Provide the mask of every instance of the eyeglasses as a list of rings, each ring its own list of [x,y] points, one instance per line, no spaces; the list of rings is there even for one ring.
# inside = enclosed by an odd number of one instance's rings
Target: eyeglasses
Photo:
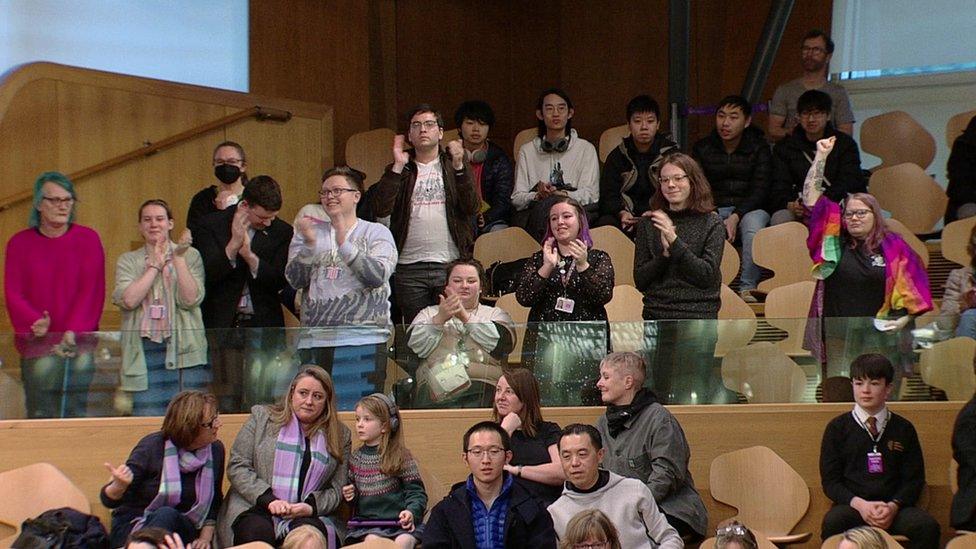
[[[212,429],[217,425],[219,424],[219,414],[216,414],[210,421],[203,423],[201,423],[201,426],[208,429]]]
[[[560,104],[556,105],[543,105],[543,111],[548,114],[556,113],[556,112],[560,113],[564,113],[568,111],[568,105],[564,104]]]
[[[572,545],[573,549],[605,549],[610,546],[609,542],[590,542],[588,543],[577,543]]]
[[[334,189],[330,189],[320,190],[318,194],[320,198],[337,197],[341,198],[342,194],[348,192],[359,192],[358,189],[342,188],[338,188]]]
[[[857,210],[851,210],[845,211],[843,215],[845,219],[850,219],[854,218],[863,219],[868,215],[874,213],[868,209],[859,209]]]
[[[480,459],[486,454],[493,460],[498,458],[505,453],[505,449],[498,447],[494,447],[486,448],[477,447],[466,450],[466,453],[470,456]]]
[[[239,167],[243,165],[243,159],[213,159],[213,166],[226,165],[231,165]]]
[[[42,196],[42,200],[46,201],[51,204],[56,206],[71,205],[75,200],[75,198],[71,197],[62,198],[46,196]]]
[[[720,528],[716,532],[716,537],[721,536],[729,536],[733,535],[738,536],[746,536],[748,533],[748,529],[743,525],[739,523],[732,523]]]
[[[680,175],[676,175],[671,177],[663,177],[659,178],[659,183],[666,185],[672,183],[672,182],[677,183],[686,180],[689,176],[685,174]]]
[[[413,131],[418,131],[422,128],[429,130],[431,130],[439,127],[437,120],[428,120],[423,122],[419,121],[413,122],[410,125],[410,129]]]
[[[822,54],[827,53],[825,49],[818,46],[814,47],[803,46],[801,49],[801,53],[807,53]]]

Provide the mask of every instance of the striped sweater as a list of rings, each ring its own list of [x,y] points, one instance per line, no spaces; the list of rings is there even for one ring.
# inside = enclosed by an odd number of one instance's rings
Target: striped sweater
[[[408,451],[401,473],[396,476],[390,476],[383,473],[380,468],[380,456],[377,447],[363,445],[351,454],[349,465],[349,476],[356,488],[357,499],[356,504],[358,517],[372,519],[397,519],[401,510],[411,510],[416,524],[421,523],[427,504],[427,494],[415,460]]]

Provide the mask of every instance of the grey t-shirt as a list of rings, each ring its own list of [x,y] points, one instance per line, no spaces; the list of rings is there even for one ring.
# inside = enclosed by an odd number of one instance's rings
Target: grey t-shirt
[[[798,123],[796,110],[797,100],[806,90],[801,77],[781,85],[776,89],[770,105],[769,114],[785,117],[783,128],[793,128]],[[840,85],[828,81],[819,89],[832,97],[832,111],[831,122],[835,128],[843,124],[854,123],[854,118],[849,99],[845,89]]]

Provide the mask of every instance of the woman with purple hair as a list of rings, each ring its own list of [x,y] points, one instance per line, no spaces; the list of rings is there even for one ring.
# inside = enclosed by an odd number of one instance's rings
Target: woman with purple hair
[[[516,293],[517,302],[530,309],[523,349],[522,366],[533,370],[542,386],[550,386],[550,397],[575,392],[589,379],[596,375],[599,362],[607,351],[607,314],[604,306],[612,299],[614,283],[614,269],[608,253],[594,249],[585,212],[577,201],[568,197],[560,197],[550,207],[547,227],[540,251],[534,253],[526,263]]]
[[[933,308],[927,273],[921,260],[906,241],[886,226],[880,205],[874,196],[866,193],[852,193],[840,205],[823,197],[823,172],[826,159],[835,145],[832,137],[817,142],[817,152],[805,181],[802,198],[805,207],[812,210],[807,244],[814,264],[813,275],[818,280],[809,316],[824,321],[807,323],[806,344],[825,367],[824,377],[846,375],[853,358],[865,352],[882,352],[895,364],[910,370],[912,359],[910,331],[915,317]]]

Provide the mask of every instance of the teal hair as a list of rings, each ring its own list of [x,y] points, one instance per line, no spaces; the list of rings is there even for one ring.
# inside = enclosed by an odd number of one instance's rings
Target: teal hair
[[[39,208],[43,197],[42,188],[45,183],[50,182],[56,184],[64,189],[77,201],[77,196],[73,184],[68,177],[61,173],[56,171],[49,171],[41,174],[36,180],[34,184],[32,206],[29,218],[29,227],[35,228],[40,225],[40,217]],[[73,224],[75,216],[75,208],[72,207],[68,222]]]

